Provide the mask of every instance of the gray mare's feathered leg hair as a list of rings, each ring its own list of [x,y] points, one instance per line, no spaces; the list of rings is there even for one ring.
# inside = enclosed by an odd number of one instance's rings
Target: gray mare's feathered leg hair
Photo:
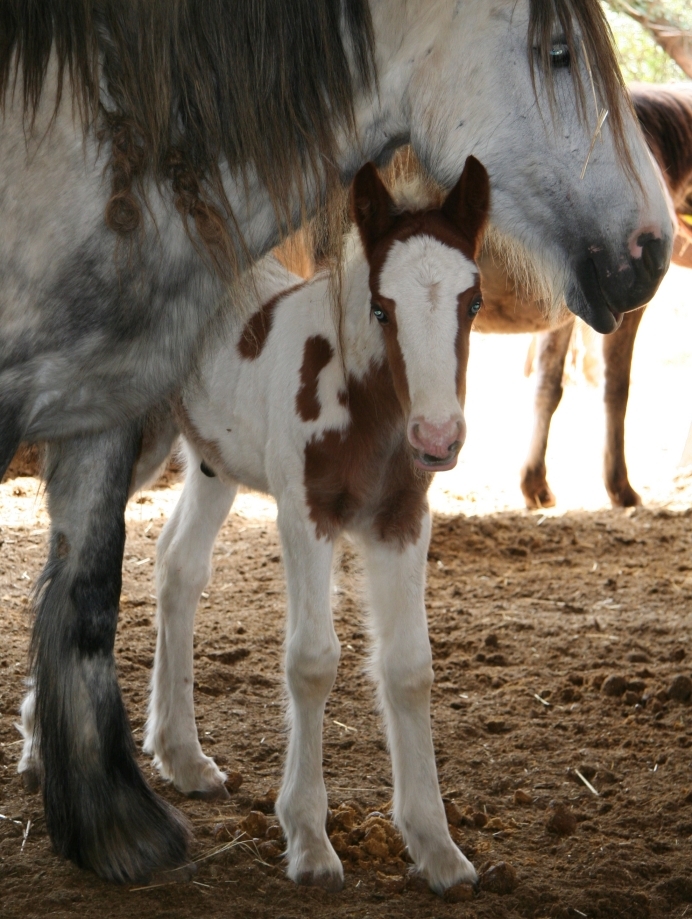
[[[50,555],[38,586],[32,656],[36,693],[36,738],[43,762],[43,790],[48,831],[57,850],[81,866],[93,869],[102,877],[122,882],[144,879],[157,869],[179,865],[185,860],[189,833],[182,817],[149,789],[136,763],[134,742],[117,682],[114,655],[125,533],[124,513],[133,467],[141,442],[141,424],[135,423],[118,429],[49,444],[47,460],[47,488],[51,518]]]

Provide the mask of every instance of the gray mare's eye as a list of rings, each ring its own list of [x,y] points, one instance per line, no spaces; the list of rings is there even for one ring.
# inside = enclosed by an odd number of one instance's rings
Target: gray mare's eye
[[[482,297],[483,296],[479,295],[474,298],[469,308],[469,315],[473,317],[479,312],[482,306]]]
[[[373,301],[371,304],[371,309],[373,314],[379,323],[384,324],[388,322],[388,318],[386,314],[379,304]]]
[[[571,62],[570,51],[568,45],[564,42],[556,42],[551,48],[549,54],[551,67],[555,69],[569,67]]]

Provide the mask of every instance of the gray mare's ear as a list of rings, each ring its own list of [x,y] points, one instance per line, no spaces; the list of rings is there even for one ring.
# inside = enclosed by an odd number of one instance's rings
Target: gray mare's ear
[[[490,189],[488,173],[482,163],[473,156],[468,156],[463,171],[458,181],[447,197],[441,209],[443,214],[452,222],[462,237],[468,241],[475,255],[477,254],[488,217],[490,202]]]
[[[358,228],[366,253],[369,257],[378,241],[390,230],[394,222],[394,206],[393,201],[380,177],[376,167],[372,162],[368,162],[358,172],[353,181],[351,191],[351,206],[352,216]]]

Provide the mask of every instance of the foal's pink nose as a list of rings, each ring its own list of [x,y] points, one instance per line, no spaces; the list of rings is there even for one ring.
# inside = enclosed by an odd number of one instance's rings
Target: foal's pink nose
[[[412,446],[421,453],[433,459],[444,460],[456,455],[463,445],[466,435],[466,426],[463,417],[458,416],[440,424],[429,423],[421,417],[411,419],[408,428],[408,439]]]

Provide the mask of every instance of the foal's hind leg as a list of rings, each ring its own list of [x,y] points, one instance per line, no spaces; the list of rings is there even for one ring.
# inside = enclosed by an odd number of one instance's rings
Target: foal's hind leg
[[[620,328],[603,338],[604,374],[604,400],[606,415],[606,432],[604,458],[604,480],[608,494],[614,507],[627,507],[641,505],[641,499],[629,482],[625,458],[624,427],[629,393],[631,365],[635,338],[646,307],[624,314]]]
[[[189,450],[185,486],[174,511],[159,537],[156,566],[158,635],[148,719],[146,727],[144,750],[154,755],[155,764],[164,778],[169,779],[181,793],[195,797],[216,798],[229,797],[224,784],[226,777],[211,759],[202,752],[196,729],[193,696],[193,632],[195,612],[201,593],[211,576],[211,556],[215,538],[230,509],[237,489],[203,473],[200,468],[201,457]]]
[[[397,545],[385,544],[373,537],[364,539],[365,562],[370,594],[372,621],[375,642],[372,665],[388,735],[394,778],[394,817],[419,872],[437,894],[458,883],[475,883],[477,876],[474,868],[451,839],[438,783],[430,720],[430,692],[433,679],[432,661],[424,603],[425,572],[430,533],[430,516],[426,513],[419,541],[402,549]]]
[[[565,360],[575,320],[571,319],[564,325],[552,331],[539,333],[536,358],[537,368],[537,379],[534,410],[534,426],[527,459],[522,469],[520,484],[527,508],[532,509],[555,506],[556,500],[547,483],[545,457],[551,420],[563,394],[562,381]]]
[[[331,616],[330,591],[333,546],[329,540],[315,538],[314,526],[307,516],[303,502],[299,500],[289,509],[290,499],[279,501],[278,519],[284,554],[288,594],[288,617],[286,643],[286,675],[289,694],[290,737],[281,791],[275,808],[287,838],[288,876],[296,882],[338,891],[343,883],[343,868],[326,834],[327,796],[322,773],[322,732],[324,707],[335,678],[340,651]]]
[[[32,648],[33,675],[36,688],[36,732],[43,764],[43,788],[47,827],[56,850],[105,878],[124,882],[144,878],[156,869],[178,865],[185,861],[188,833],[180,815],[153,794],[136,765],[132,736],[117,682],[113,650],[116,629],[125,533],[124,514],[131,474],[140,436],[137,425],[50,445],[47,467],[47,488],[51,518],[50,556],[40,581]]]

